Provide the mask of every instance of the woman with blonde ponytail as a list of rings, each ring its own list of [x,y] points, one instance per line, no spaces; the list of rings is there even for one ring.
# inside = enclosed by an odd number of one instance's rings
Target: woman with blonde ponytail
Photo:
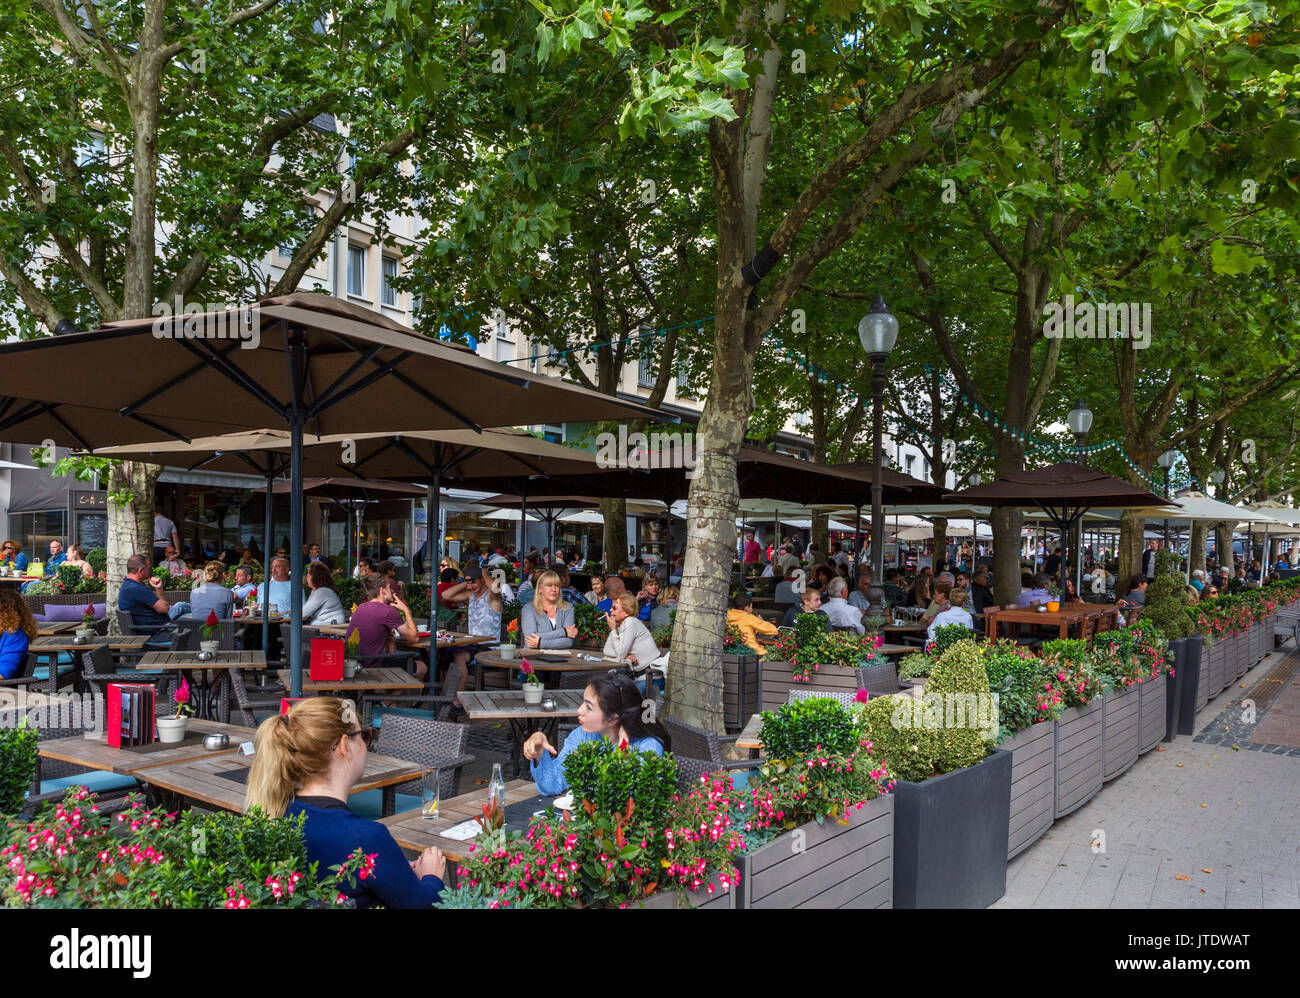
[[[342,893],[356,900],[358,907],[428,908],[438,899],[443,887],[445,860],[440,850],[428,847],[415,862],[408,862],[385,826],[355,814],[345,804],[351,787],[361,779],[374,730],[361,727],[353,701],[329,697],[315,697],[296,704],[288,713],[265,720],[257,729],[255,740],[256,753],[249,776],[245,809],[260,805],[272,817],[306,815],[303,830],[308,859],[316,864],[320,878],[328,877],[331,866],[342,865],[357,848],[374,859],[373,871],[354,886],[342,886]]]

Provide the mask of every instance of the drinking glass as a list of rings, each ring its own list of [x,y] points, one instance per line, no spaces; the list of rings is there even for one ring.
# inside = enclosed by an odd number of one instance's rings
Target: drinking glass
[[[422,777],[422,819],[433,820],[439,817],[440,793],[440,773],[439,769],[433,769]]]

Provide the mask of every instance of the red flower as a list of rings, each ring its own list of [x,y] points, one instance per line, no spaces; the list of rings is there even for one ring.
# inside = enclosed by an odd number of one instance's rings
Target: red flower
[[[205,621],[205,625],[209,627],[218,627],[219,621],[214,611],[211,611]]]

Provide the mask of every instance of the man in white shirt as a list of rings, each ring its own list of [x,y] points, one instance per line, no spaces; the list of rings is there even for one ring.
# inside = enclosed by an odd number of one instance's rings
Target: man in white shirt
[[[960,624],[973,632],[974,628],[973,618],[965,608],[968,598],[968,590],[961,588],[955,588],[949,595],[949,606],[935,615],[927,631],[927,640],[932,642],[935,638],[936,630],[940,627]]]
[[[832,626],[851,627],[859,633],[863,633],[862,612],[846,601],[847,583],[843,578],[837,577],[830,581],[828,589],[829,598],[822,608],[830,619]]]
[[[865,614],[870,609],[870,603],[867,597],[867,592],[871,585],[871,571],[863,570],[859,575],[857,589],[848,596],[848,603],[855,608]]]

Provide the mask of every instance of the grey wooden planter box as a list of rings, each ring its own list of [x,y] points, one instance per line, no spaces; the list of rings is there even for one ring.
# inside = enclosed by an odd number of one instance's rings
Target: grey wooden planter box
[[[1262,622],[1256,622],[1252,624],[1249,632],[1251,641],[1250,648],[1250,665],[1252,667],[1262,659],[1264,654],[1264,626]]]
[[[1095,699],[1085,706],[1066,709],[1058,720],[1055,731],[1054,760],[1055,818],[1063,817],[1084,804],[1100,790],[1103,782],[1103,697]]]
[[[1196,712],[1206,701],[1197,699],[1203,689],[1201,675],[1208,667],[1208,650],[1205,646],[1203,636],[1196,634],[1185,638],[1170,640],[1169,647],[1174,656],[1175,678],[1167,687],[1171,702],[1177,702],[1177,710],[1170,713],[1177,718],[1177,734],[1194,735],[1196,728]],[[1224,642],[1224,655],[1228,654],[1228,645]]]
[[[1103,781],[1109,781],[1122,774],[1135,763],[1139,755],[1140,725],[1139,689],[1136,684],[1128,687],[1116,688],[1103,696]]]
[[[1167,695],[1168,673],[1162,670],[1157,678],[1146,677],[1138,686],[1139,700],[1139,754],[1144,754],[1152,750],[1164,739],[1167,729]]]
[[[722,889],[715,876],[709,883],[714,889],[712,895],[705,890],[695,892],[671,887],[631,906],[654,909],[699,908],[730,909],[739,907],[739,888]]]
[[[722,658],[724,722],[728,729],[741,730],[753,714],[759,712],[760,659],[756,656],[744,656],[724,654]]]
[[[1205,706],[1210,696],[1216,695],[1222,688],[1224,676],[1228,668],[1231,638],[1221,637],[1213,644],[1204,649],[1196,697],[1196,709],[1199,710]]]
[[[868,909],[893,907],[896,798],[891,793],[866,802],[861,809],[851,809],[847,826],[828,819],[825,824],[807,823],[752,851],[741,854],[740,907],[751,908],[783,909],[796,908],[841,908]]]
[[[786,704],[790,689],[830,691],[856,693],[858,688],[856,670],[825,664],[813,673],[810,681],[794,680],[791,662],[761,660],[760,709],[764,711],[775,710]]]
[[[1249,669],[1248,657],[1249,653],[1249,639],[1248,632],[1244,632],[1233,637],[1234,644],[1231,656],[1232,667],[1224,671],[1235,678],[1243,674]]]
[[[900,781],[893,794],[898,798],[895,820],[894,904],[895,908],[986,908],[1005,893],[1012,772],[1011,753],[999,749],[974,765],[918,783]]]
[[[1007,860],[1011,859],[1030,846],[1052,825],[1054,818],[1054,768],[1055,721],[1047,721],[1033,725],[997,746],[1012,755],[1010,812],[1007,842]],[[1163,700],[1161,713],[1163,733]]]

